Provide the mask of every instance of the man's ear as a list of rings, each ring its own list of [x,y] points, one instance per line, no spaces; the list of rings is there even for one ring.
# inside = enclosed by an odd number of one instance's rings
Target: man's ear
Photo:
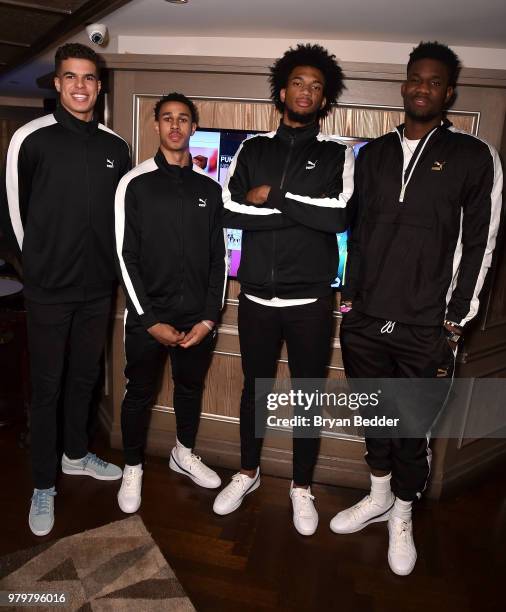
[[[454,87],[452,86],[448,86],[447,89],[445,100],[445,104],[448,104],[453,97],[454,97],[455,91]]]
[[[194,122],[192,122],[192,125],[191,136],[193,136],[197,128],[197,124]]]
[[[56,76],[54,78],[54,85],[57,92],[60,93],[61,89],[60,77]]]
[[[284,104],[285,102],[286,92],[286,88],[282,88],[280,91],[279,97],[281,102]]]
[[[324,105],[325,107],[326,102],[326,98],[324,97],[323,96],[322,101],[320,107],[320,109],[323,109]]]
[[[154,129],[157,134],[160,135],[160,132],[159,125],[158,121],[155,120],[154,125]]]

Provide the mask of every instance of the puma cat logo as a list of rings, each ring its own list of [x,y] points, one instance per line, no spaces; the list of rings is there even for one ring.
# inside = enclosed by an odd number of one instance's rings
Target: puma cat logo
[[[442,171],[444,166],[446,163],[446,161],[441,161],[443,162],[438,161],[434,161],[431,170],[434,171]]]

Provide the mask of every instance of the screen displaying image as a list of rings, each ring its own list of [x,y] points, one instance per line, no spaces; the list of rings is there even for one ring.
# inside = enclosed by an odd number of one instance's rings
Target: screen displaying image
[[[242,141],[248,137],[260,133],[254,131],[207,129],[198,129],[190,140],[190,150],[193,157],[193,161],[215,180],[223,186],[230,164]],[[227,247],[229,259],[229,276],[236,278],[240,262],[241,252],[241,230],[227,229]],[[335,280],[332,286],[338,289],[343,285],[345,281],[347,254],[347,232],[337,234],[337,246],[339,253],[339,264]],[[341,140],[352,146],[356,157],[360,148],[367,143],[368,139],[343,137],[335,136]]]

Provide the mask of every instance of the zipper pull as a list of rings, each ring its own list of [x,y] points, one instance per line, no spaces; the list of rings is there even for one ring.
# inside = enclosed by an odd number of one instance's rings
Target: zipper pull
[[[401,190],[399,198],[399,203],[403,203],[404,201],[405,192],[407,184],[403,184]]]

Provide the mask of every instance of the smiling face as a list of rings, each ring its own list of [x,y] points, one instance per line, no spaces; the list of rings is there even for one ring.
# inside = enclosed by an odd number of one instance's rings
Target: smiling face
[[[192,118],[190,110],[186,104],[176,101],[168,101],[160,107],[158,121],[155,121],[155,129],[160,138],[160,147],[164,153],[169,152],[169,153],[184,152],[189,149],[189,141],[196,129],[197,125],[192,122]]]
[[[280,99],[284,104],[284,112],[283,119],[284,123],[293,127],[298,127],[312,122],[316,120],[318,116],[318,112],[325,104],[324,92],[325,80],[322,72],[317,68],[310,66],[298,66],[292,70],[289,76],[286,88],[280,89]]]
[[[405,113],[410,119],[419,123],[428,123],[434,121],[439,121],[442,117],[444,109],[453,95],[454,89],[448,82],[448,69],[442,62],[432,59],[420,59],[411,65],[406,79],[401,88],[401,92],[404,102]]]
[[[96,101],[101,88],[101,84],[98,78],[97,70],[94,63],[87,59],[69,58],[62,61],[58,73],[54,79],[56,89],[60,95],[60,103],[66,110],[77,118],[84,121],[90,121],[93,116],[93,112]]]

